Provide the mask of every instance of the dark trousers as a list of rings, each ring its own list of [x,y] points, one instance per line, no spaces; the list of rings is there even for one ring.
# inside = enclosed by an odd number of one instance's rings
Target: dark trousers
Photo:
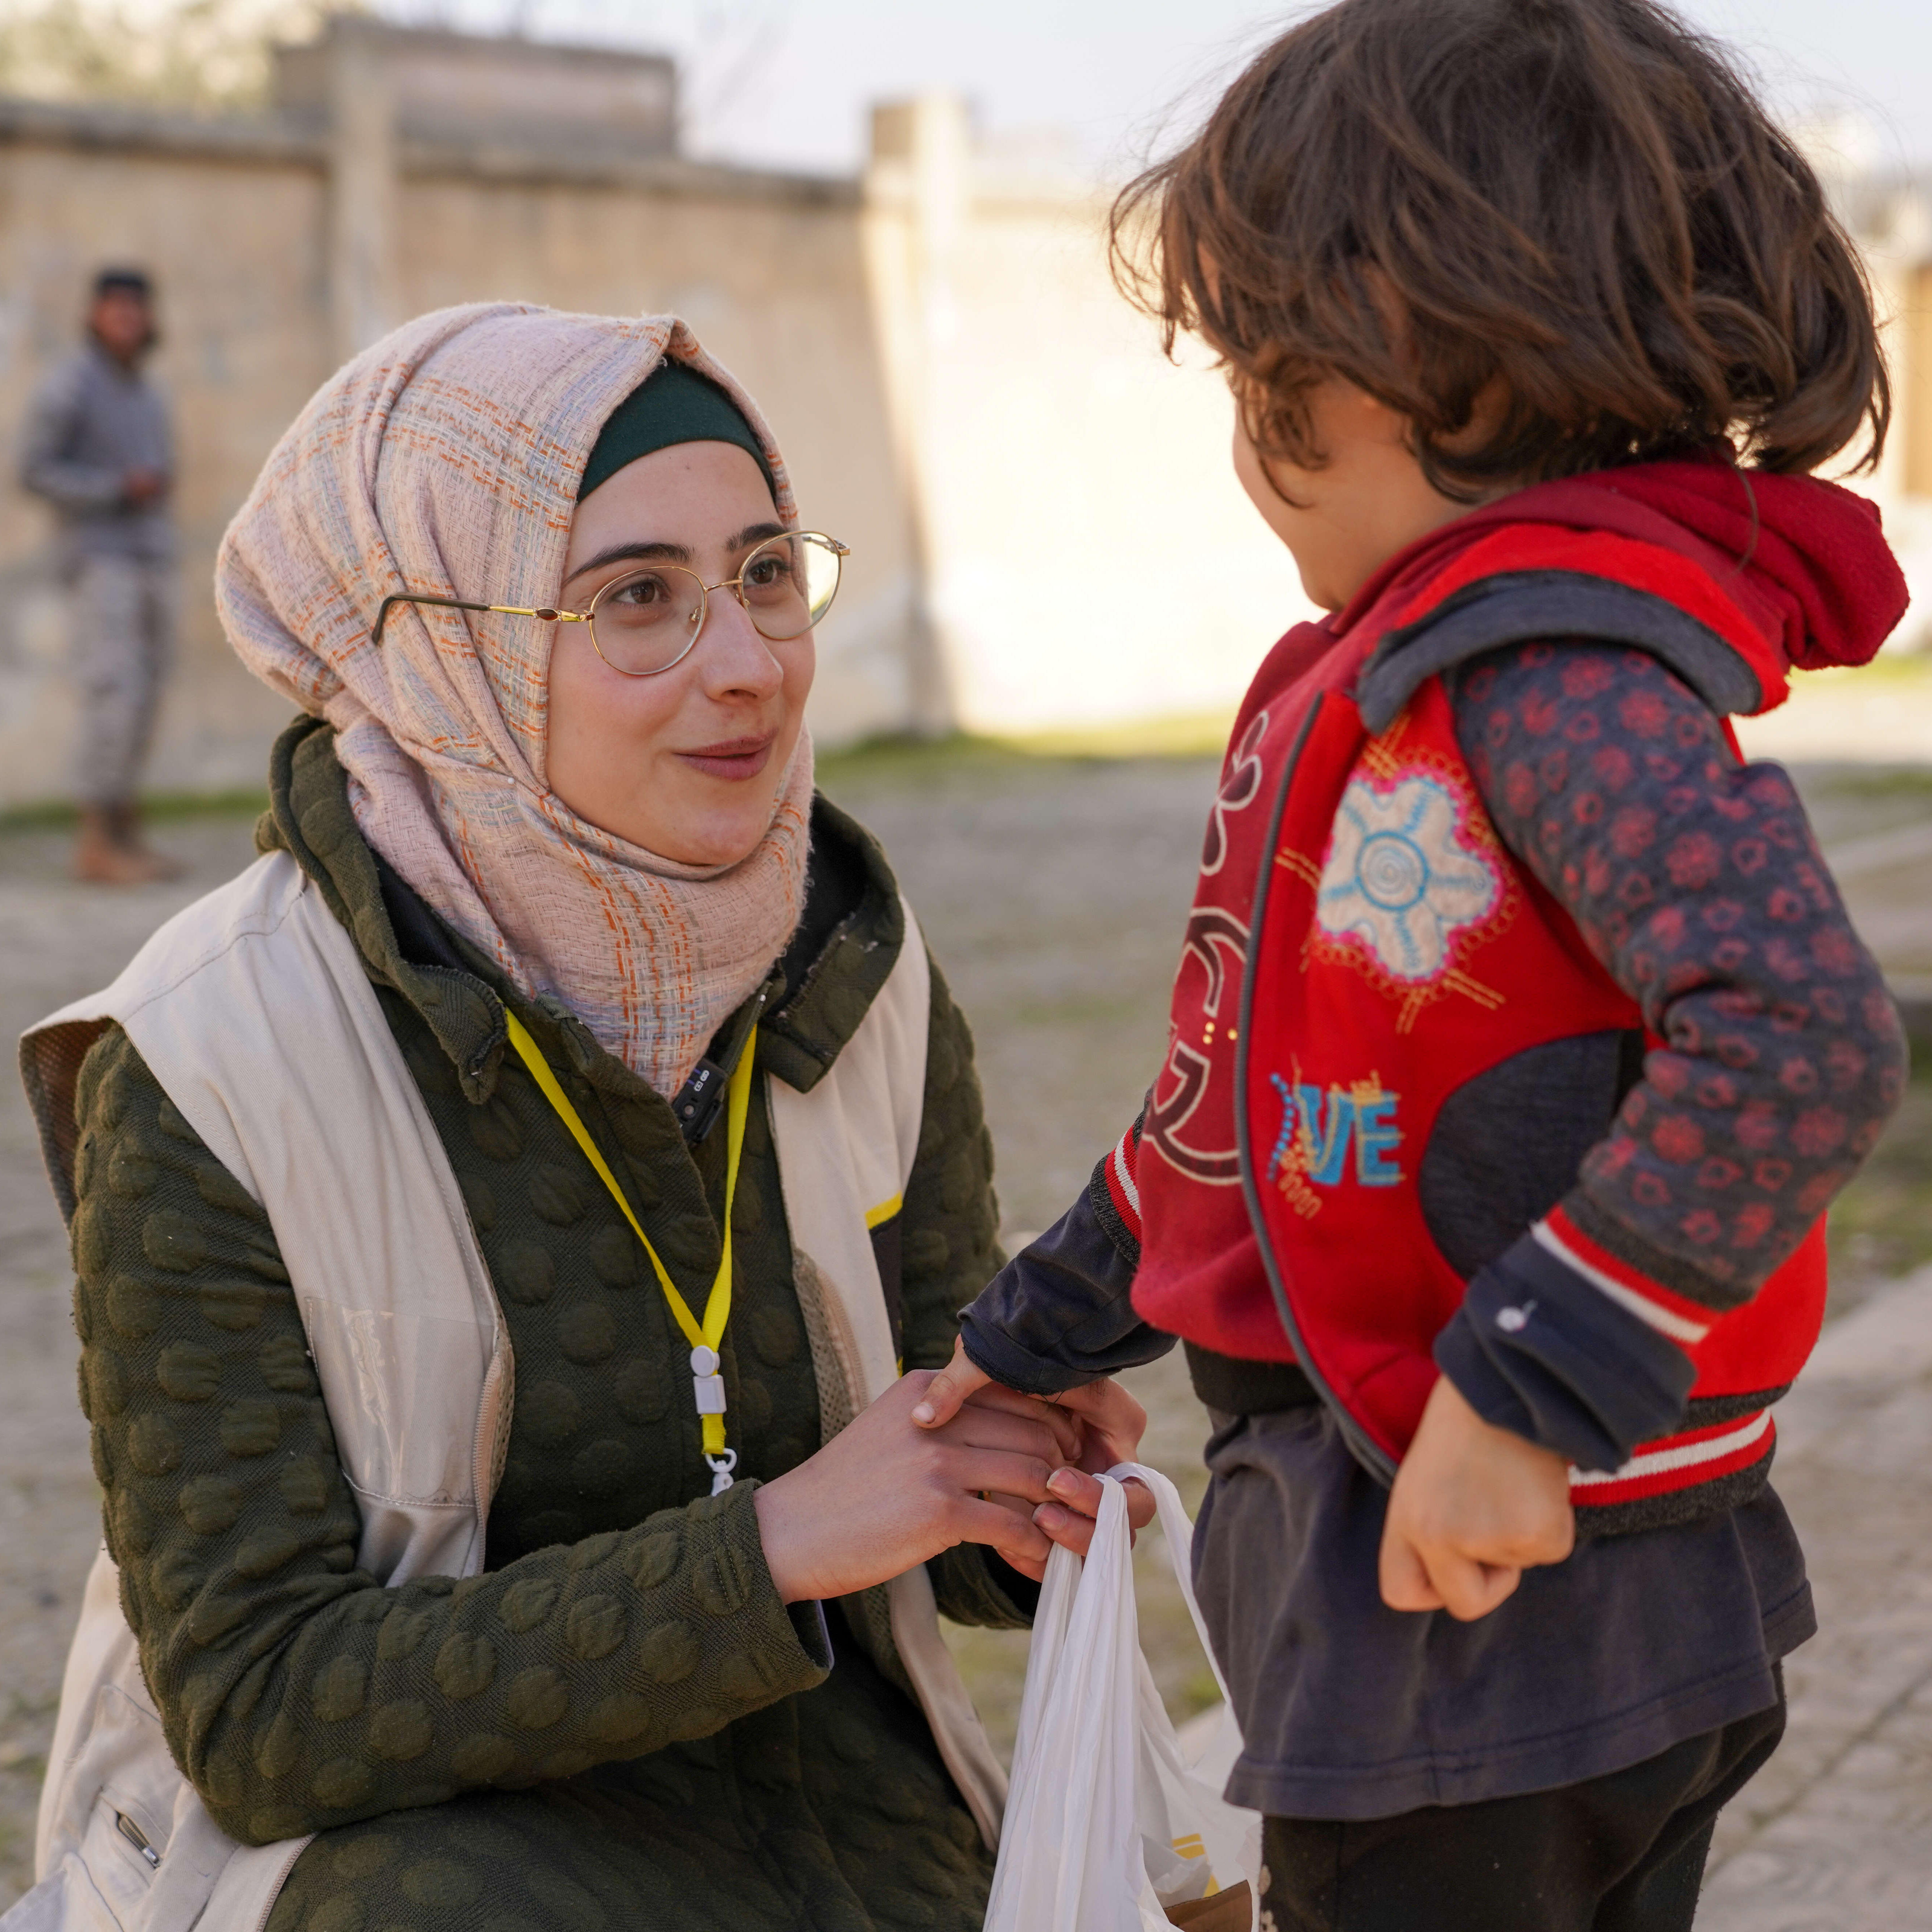
[[[1430,1808],[1366,1822],[1268,1818],[1264,1837],[1262,1932],[1690,1932],[1717,1814],[1768,1760],[1784,1732],[1786,1710],[1780,1674],[1777,1705],[1740,1722],[1690,1739],[1630,1768],[1567,1788],[1458,1806]]]

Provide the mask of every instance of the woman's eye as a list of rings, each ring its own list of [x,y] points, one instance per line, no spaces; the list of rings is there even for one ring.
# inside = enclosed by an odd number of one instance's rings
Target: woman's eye
[[[748,587],[760,589],[771,588],[783,582],[790,573],[783,560],[773,556],[755,559],[744,572],[744,580]]]
[[[662,603],[668,599],[668,588],[662,579],[653,577],[634,580],[625,584],[613,593],[610,601],[616,604],[635,608]]]

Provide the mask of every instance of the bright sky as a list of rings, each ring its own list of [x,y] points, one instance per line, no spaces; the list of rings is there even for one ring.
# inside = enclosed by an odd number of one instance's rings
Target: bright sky
[[[1246,52],[1301,10],[1234,0],[388,0],[385,12],[486,30],[517,27],[543,37],[660,47],[685,58],[693,143],[701,151],[782,166],[848,172],[862,159],[871,101],[938,87],[966,94],[990,130],[1064,128],[1083,158],[1115,171],[1134,158],[1177,103],[1205,102]],[[1932,161],[1932,8],[1924,0],[1679,0],[1688,18],[1743,47],[1783,111],[1793,116],[1850,110],[1871,119],[1880,164]]]

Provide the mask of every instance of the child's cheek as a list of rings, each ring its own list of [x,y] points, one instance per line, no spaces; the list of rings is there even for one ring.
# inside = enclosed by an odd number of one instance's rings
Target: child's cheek
[[[1299,518],[1298,506],[1289,501],[1281,486],[1293,472],[1285,465],[1266,466],[1238,416],[1233,438],[1232,454],[1234,470],[1246,494],[1274,533],[1293,550]]]

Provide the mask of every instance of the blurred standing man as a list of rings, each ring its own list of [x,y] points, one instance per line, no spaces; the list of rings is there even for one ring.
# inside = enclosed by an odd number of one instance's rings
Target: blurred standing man
[[[23,486],[53,506],[60,520],[63,570],[74,594],[69,660],[82,706],[74,778],[82,828],[74,860],[76,877],[100,883],[136,884],[172,875],[176,868],[142,843],[136,798],[173,645],[174,537],[167,508],[173,463],[166,405],[140,371],[156,338],[152,283],[140,269],[106,268],[95,278],[83,346],[50,373],[33,400],[21,459]]]

